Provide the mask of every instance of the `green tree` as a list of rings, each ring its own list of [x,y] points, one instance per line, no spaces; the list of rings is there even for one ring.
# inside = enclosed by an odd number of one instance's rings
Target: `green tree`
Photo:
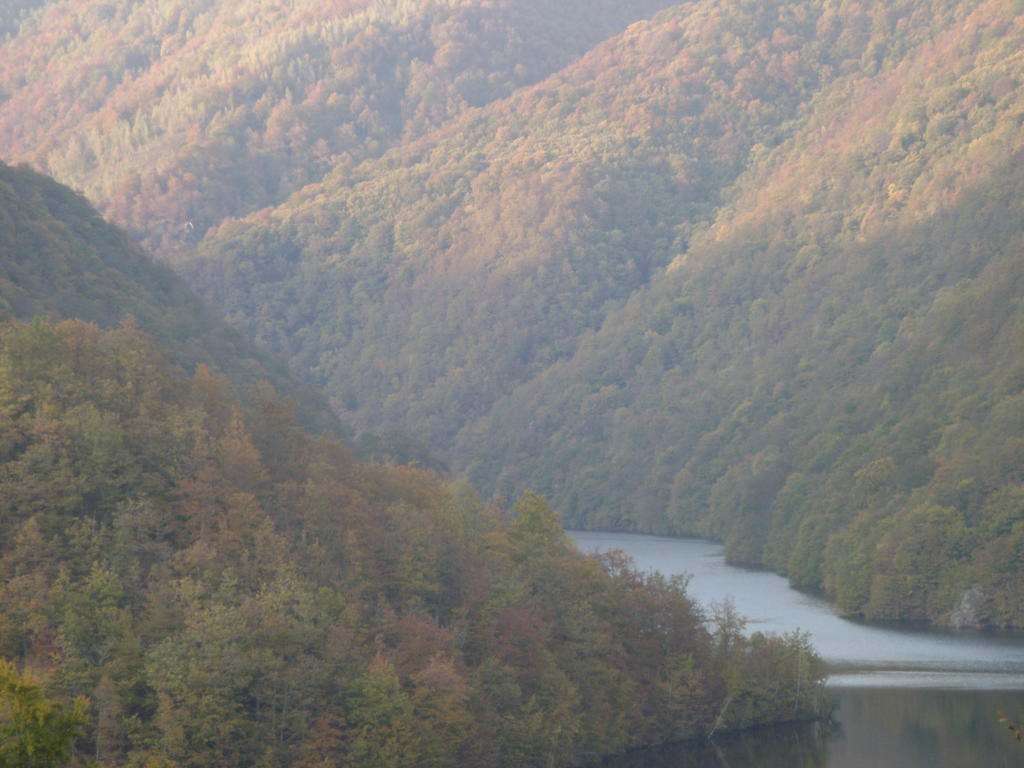
[[[413,749],[414,728],[410,703],[401,686],[392,663],[378,654],[370,663],[364,675],[358,680],[350,702],[350,718],[356,729],[350,747],[355,764],[369,768],[396,768],[415,763]]]
[[[66,764],[70,757],[73,740],[80,735],[82,726],[87,722],[87,701],[83,698],[76,699],[69,710],[45,697],[41,684],[30,673],[19,673],[12,663],[0,660],[0,768],[53,768]]]
[[[553,554],[567,548],[567,540],[557,515],[550,507],[544,497],[532,492],[527,492],[520,497],[513,509],[515,516],[509,532],[510,537],[516,545],[519,555],[524,558]]]

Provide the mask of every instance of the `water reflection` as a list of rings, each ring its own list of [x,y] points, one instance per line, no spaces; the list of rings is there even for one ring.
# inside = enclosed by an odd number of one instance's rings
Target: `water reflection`
[[[668,575],[686,573],[692,576],[688,589],[691,596],[704,605],[730,598],[741,615],[748,617],[750,629],[782,633],[797,629],[808,632],[816,650],[831,665],[843,671],[852,669],[962,673],[961,685],[986,688],[993,675],[1016,675],[1014,686],[1024,689],[1024,643],[1023,638],[937,630],[926,631],[852,622],[839,617],[828,603],[821,598],[789,588],[787,580],[773,573],[733,567],[724,562],[721,546],[709,541],[602,532],[569,532],[582,551],[624,550],[641,570],[655,570]],[[968,682],[970,675],[978,675],[976,683]]]
[[[826,681],[830,687],[853,688],[904,688],[950,690],[989,690],[1020,691],[1024,690],[1024,675],[997,673],[966,673],[958,671],[886,670],[854,670],[847,672],[832,672]]]
[[[1024,747],[997,719],[1001,713],[1017,720],[1024,718],[1024,643],[1020,637],[901,629],[890,626],[874,626],[841,620],[824,600],[790,589],[784,579],[773,574],[726,566],[719,546],[709,542],[623,534],[572,533],[583,551],[623,549],[642,570],[692,574],[689,593],[704,604],[732,597],[739,611],[753,618],[751,629],[784,632],[798,628],[810,633],[812,642],[831,667],[829,686],[835,702],[835,723],[765,729],[728,738],[717,735],[713,741],[634,753],[602,764],[608,768],[994,768],[1024,765]]]
[[[1020,692],[992,691],[948,691],[928,689],[893,688],[889,689],[836,689],[837,717],[842,726],[836,737],[829,741],[827,762],[819,764],[828,768],[878,768],[882,766],[905,768],[994,768],[1024,765],[1024,745],[1013,740],[1012,734],[996,721],[1000,712],[1011,713],[1024,709],[1024,697]]]
[[[611,759],[600,765],[606,768],[754,768],[828,768],[828,742],[836,727],[823,724],[800,724],[768,729],[759,729],[737,735],[716,737],[713,742],[674,745],[654,750],[639,751],[622,757]]]
[[[691,743],[675,744],[661,749],[640,751],[601,763],[604,768],[997,768],[1024,765],[1024,744],[1014,740],[1012,732],[996,722],[997,713],[1024,713],[1024,697],[1018,692],[953,691],[855,688],[834,690],[837,708],[835,724],[815,723],[768,728]]]
[[[1024,765],[1024,744],[1016,742],[1006,728],[995,721],[999,712],[1024,714],[1024,696],[1015,692],[946,691],[899,689],[835,689],[836,721],[831,724],[820,723],[782,726],[757,730],[728,737],[716,736],[713,743],[704,741],[636,752],[601,763],[604,768],[1003,768]]]

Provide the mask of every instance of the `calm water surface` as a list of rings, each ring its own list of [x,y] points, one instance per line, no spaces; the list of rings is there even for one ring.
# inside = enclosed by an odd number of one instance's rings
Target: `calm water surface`
[[[869,625],[841,619],[823,599],[788,588],[786,580],[772,573],[725,565],[721,546],[707,541],[611,533],[569,532],[582,550],[588,552],[620,549],[633,558],[638,569],[690,575],[689,594],[704,605],[729,599],[749,620],[748,629],[777,632],[806,631],[832,671],[829,682],[838,710],[834,726],[816,725],[764,730],[710,744],[639,753],[606,765],[621,768],[723,768],[737,766],[760,768],[995,768],[1024,765],[1024,744],[1015,742],[995,718],[1002,714],[1024,719],[1024,637],[991,635],[967,632],[911,630]]]

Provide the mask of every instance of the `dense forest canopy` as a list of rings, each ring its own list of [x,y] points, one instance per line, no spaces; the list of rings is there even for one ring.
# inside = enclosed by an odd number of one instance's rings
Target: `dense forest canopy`
[[[26,159],[79,188],[153,247],[235,325],[282,356],[355,428],[389,436],[363,438],[366,454],[396,461],[412,455],[464,475],[486,498],[515,499],[528,489],[543,492],[570,524],[715,536],[735,561],[771,566],[801,585],[822,588],[849,615],[1024,627],[1020,577],[1024,565],[1021,306],[1024,13],[1020,0],[717,0],[543,4],[535,0],[327,3],[54,0],[25,6],[0,47],[0,136],[9,159]]]
[[[109,328],[128,323],[148,332],[170,351],[175,362],[190,369],[201,363],[223,373],[243,391],[264,380],[289,393],[298,403],[301,423],[318,431],[339,434],[343,430],[321,394],[295,380],[281,363],[255,347],[202,302],[169,268],[155,263],[121,231],[103,220],[86,200],[65,187],[25,167],[15,168],[0,163],[0,321],[44,316],[53,320],[78,318]]]
[[[670,5],[672,0],[564,0],[555,6],[541,0],[292,0],[282,3],[252,0],[2,0],[36,12],[24,15],[18,34],[2,44],[4,27],[0,28],[0,140],[5,159],[31,160],[42,170],[89,195],[109,218],[129,229],[166,258],[194,245],[209,226],[283,200],[334,167],[350,165],[435,129],[467,109],[486,105],[565,66],[575,57],[638,18]]]
[[[0,654],[45,674],[54,698],[89,697],[66,728],[84,726],[77,754],[104,766],[461,766],[541,766],[582,764],[636,746],[674,741],[708,731],[815,715],[819,710],[821,670],[802,636],[746,638],[736,617],[724,608],[711,621],[686,598],[683,583],[632,571],[624,560],[577,554],[542,497],[524,494],[508,519],[463,486],[444,487],[424,471],[357,464],[339,442],[309,436],[294,426],[290,406],[266,386],[249,406],[203,365],[187,378],[148,337],[133,328],[105,331],[80,321],[36,322],[0,328]],[[1,685],[12,668],[0,663],[0,734],[19,710],[17,692]]]
[[[886,77],[857,78],[840,93],[818,95],[807,124],[771,153],[761,153],[734,188],[733,197],[655,284],[637,293],[582,345],[574,359],[550,368],[495,407],[463,444],[471,476],[484,487],[514,487],[525,482],[548,490],[576,524],[624,525],[665,532],[698,532],[724,539],[733,560],[776,567],[798,584],[824,587],[846,612],[872,616],[1020,626],[1024,620],[1018,580],[1024,552],[1020,460],[1024,190],[1020,180],[1024,110],[1019,52],[1024,44],[1023,19],[1003,3],[985,3]],[[519,427],[523,411],[549,427],[540,439]]]
[[[802,635],[749,637],[728,605],[707,611],[688,600],[684,580],[639,573],[621,556],[591,557],[576,552],[544,498],[527,493],[506,510],[483,502],[465,483],[445,484],[428,469],[358,463],[345,443],[298,427],[295,400],[280,397],[251,351],[167,269],[156,265],[71,191],[27,169],[0,166],[0,738],[3,766],[94,766],[155,768],[380,766],[542,766],[591,764],[608,755],[725,729],[819,716],[823,669]],[[388,452],[387,438],[369,452]]]
[[[849,614],[1019,626],[1024,618],[1017,588],[1021,557],[1019,446],[1015,435],[1020,319],[1017,303],[1020,258],[1021,16],[1006,2],[841,6],[738,2],[672,9],[634,27],[546,81],[364,165],[336,171],[277,209],[212,232],[185,273],[245,328],[289,357],[332,395],[337,408],[361,428],[403,428],[420,435],[484,492],[513,497],[525,487],[546,491],[570,523],[718,536],[736,561],[771,565],[802,585],[823,587]]]

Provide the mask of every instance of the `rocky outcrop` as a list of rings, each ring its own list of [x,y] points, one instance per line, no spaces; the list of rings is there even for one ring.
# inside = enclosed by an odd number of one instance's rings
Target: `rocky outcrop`
[[[947,623],[951,627],[959,629],[981,626],[982,605],[984,598],[984,591],[980,584],[974,584],[963,593],[956,607],[950,612]]]

